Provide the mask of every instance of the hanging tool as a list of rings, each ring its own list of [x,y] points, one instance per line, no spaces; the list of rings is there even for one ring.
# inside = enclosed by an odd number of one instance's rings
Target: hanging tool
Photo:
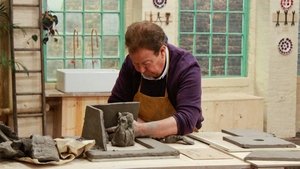
[[[280,11],[278,9],[277,13],[277,16],[276,27],[280,25],[279,22]]]
[[[292,14],[292,19],[291,26],[294,26],[295,24],[295,19],[294,21],[295,17],[295,11],[293,11]]]

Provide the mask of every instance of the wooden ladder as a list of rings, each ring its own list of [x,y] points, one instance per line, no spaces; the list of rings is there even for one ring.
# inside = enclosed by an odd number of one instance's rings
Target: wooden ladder
[[[46,131],[46,114],[44,74],[42,37],[43,31],[41,23],[42,11],[42,0],[36,0],[35,2],[27,0],[10,0],[10,22],[16,26],[11,31],[10,44],[11,42],[11,60],[17,63],[20,63],[25,66],[28,70],[20,69],[16,66],[16,69],[12,70],[12,90],[13,124],[14,130],[19,136],[24,137],[34,134],[40,134],[45,135]],[[32,39],[32,35],[38,35],[38,40],[36,42]]]

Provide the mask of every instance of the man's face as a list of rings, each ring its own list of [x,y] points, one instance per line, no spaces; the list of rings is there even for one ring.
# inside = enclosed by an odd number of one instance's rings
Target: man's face
[[[160,49],[157,56],[154,53],[154,51],[148,49],[142,48],[137,51],[134,53],[129,55],[130,58],[136,70],[141,73],[145,76],[147,77],[151,77],[156,78],[160,76],[164,68],[165,62],[166,46],[163,45]]]

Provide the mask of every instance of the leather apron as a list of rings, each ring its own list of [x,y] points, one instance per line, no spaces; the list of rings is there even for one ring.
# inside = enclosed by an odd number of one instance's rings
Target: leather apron
[[[176,112],[168,97],[167,91],[165,88],[165,95],[161,97],[154,97],[146,95],[140,92],[141,84],[140,82],[139,88],[136,94],[135,95],[133,100],[136,101],[140,102],[140,106],[139,113],[138,117],[144,121],[147,122],[151,121],[155,121],[159,120],[164,119],[171,116]]]

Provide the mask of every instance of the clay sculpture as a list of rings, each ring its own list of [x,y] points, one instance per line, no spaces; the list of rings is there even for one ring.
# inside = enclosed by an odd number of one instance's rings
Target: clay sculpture
[[[135,138],[133,126],[133,117],[132,113],[128,112],[119,112],[118,115],[118,124],[112,137],[111,144],[114,146],[122,147],[133,146]]]

